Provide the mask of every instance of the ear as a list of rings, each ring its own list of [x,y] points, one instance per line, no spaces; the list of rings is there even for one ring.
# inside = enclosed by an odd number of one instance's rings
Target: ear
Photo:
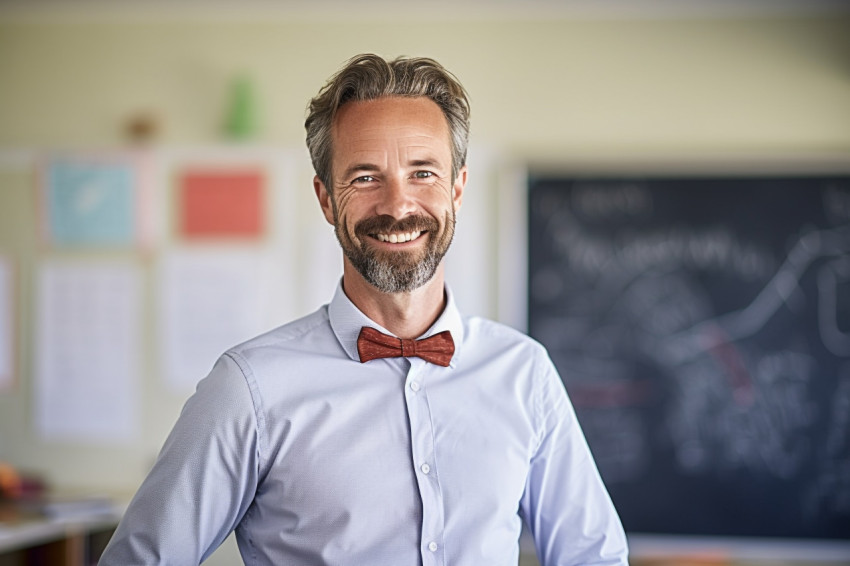
[[[468,174],[467,166],[465,164],[459,171],[454,183],[452,190],[452,199],[455,213],[457,213],[461,207],[464,189],[467,182]]]
[[[324,184],[317,176],[314,176],[313,181],[314,190],[325,217],[328,223],[335,226],[335,221],[333,209],[332,198]]]

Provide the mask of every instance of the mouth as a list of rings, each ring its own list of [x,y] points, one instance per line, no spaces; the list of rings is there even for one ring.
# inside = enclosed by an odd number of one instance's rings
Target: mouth
[[[392,244],[409,242],[418,239],[423,233],[423,231],[416,230],[418,231],[404,232],[395,232],[371,234],[371,236],[381,242],[392,243]]]
[[[422,215],[411,215],[399,220],[386,214],[367,218],[356,223],[353,232],[364,244],[367,240],[378,249],[389,251],[396,249],[400,251],[407,248],[414,248],[428,243],[428,239],[439,232],[439,225],[435,219]]]

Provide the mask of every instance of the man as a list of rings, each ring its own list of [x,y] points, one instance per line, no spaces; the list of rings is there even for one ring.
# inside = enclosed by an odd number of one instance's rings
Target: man
[[[530,525],[542,564],[626,564],[626,543],[620,522],[601,481],[559,377],[541,346],[511,329],[479,318],[462,318],[444,281],[442,258],[450,245],[467,178],[468,101],[463,87],[433,59],[400,59],[390,62],[371,54],[353,58],[312,100],[306,122],[307,140],[316,173],[313,186],[326,219],[333,225],[344,254],[344,274],[333,300],[316,312],[225,352],[188,402],[150,474],[133,499],[100,564],[198,564],[234,530],[246,565],[376,565],[516,566],[522,519]]]

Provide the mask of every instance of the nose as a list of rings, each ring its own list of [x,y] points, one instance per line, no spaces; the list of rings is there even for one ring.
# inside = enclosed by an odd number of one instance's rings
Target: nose
[[[381,190],[379,200],[375,210],[378,215],[389,215],[397,219],[400,219],[409,214],[415,212],[415,204],[412,193],[413,189],[405,181],[404,176],[393,176],[385,178],[385,183]]]

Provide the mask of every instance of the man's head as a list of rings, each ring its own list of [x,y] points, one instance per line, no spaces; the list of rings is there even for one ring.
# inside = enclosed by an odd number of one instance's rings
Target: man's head
[[[465,89],[453,75],[437,62],[429,58],[398,58],[389,62],[374,54],[357,55],[349,60],[343,68],[333,76],[310,103],[305,126],[307,133],[306,140],[316,174],[327,187],[332,187],[333,131],[334,122],[339,109],[348,102],[373,100],[389,97],[425,97],[436,103],[442,111],[449,126],[452,155],[452,180],[466,163],[469,128],[469,103]]]
[[[468,133],[468,104],[463,89],[451,75],[436,63],[426,59],[397,60],[389,63],[376,56],[369,55],[355,58],[326,85],[310,105],[311,113],[307,120],[308,140],[317,174],[314,185],[327,220],[333,224],[349,266],[374,287],[385,293],[410,292],[430,281],[438,269],[454,234],[455,214],[459,207],[466,178],[465,158]]]

